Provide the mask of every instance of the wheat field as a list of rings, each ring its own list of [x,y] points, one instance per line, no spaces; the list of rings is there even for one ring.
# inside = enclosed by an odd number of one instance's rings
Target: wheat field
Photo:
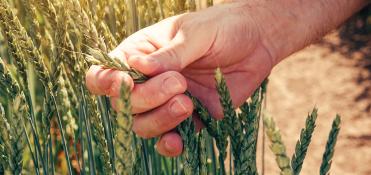
[[[213,5],[213,1],[175,0],[8,0],[0,0],[0,123],[1,127],[0,140],[0,174],[133,174],[158,175],[183,174],[188,175],[227,174],[256,175],[261,171],[257,169],[257,144],[260,121],[263,120],[266,136],[270,143],[270,148],[282,175],[299,174],[316,125],[317,108],[310,112],[296,144],[295,152],[292,156],[288,155],[280,133],[272,117],[264,113],[264,100],[268,78],[240,108],[234,109],[228,89],[221,70],[215,70],[215,84],[223,108],[224,116],[223,120],[215,120],[197,98],[186,92],[193,102],[195,107],[194,114],[199,116],[206,128],[197,133],[191,116],[177,127],[184,143],[184,151],[180,157],[172,158],[163,157],[156,152],[155,144],[157,139],[141,139],[131,131],[132,119],[129,88],[123,83],[121,91],[120,111],[116,112],[111,107],[108,97],[91,95],[85,86],[85,74],[91,65],[100,65],[108,69],[114,69],[126,72],[138,83],[145,82],[149,77],[129,67],[119,59],[112,58],[107,54],[120,42],[136,31],[173,15],[190,12]],[[317,172],[322,175],[329,174],[335,145],[340,128],[340,117],[336,115],[326,144],[321,167],[315,167]]]

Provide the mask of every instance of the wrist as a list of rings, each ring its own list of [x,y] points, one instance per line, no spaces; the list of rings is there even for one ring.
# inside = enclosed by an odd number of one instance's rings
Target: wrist
[[[271,55],[273,64],[277,64],[291,54],[299,50],[316,41],[330,31],[337,27],[353,14],[367,4],[368,0],[354,0],[350,1],[346,0],[323,0],[309,1],[287,0],[274,1],[266,0],[260,0],[256,1],[252,0],[245,3],[246,14],[253,18],[259,28],[261,41]]]

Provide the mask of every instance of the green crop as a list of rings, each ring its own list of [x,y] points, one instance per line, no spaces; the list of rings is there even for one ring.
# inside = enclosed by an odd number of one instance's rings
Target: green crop
[[[108,97],[91,95],[85,86],[85,74],[91,65],[100,65],[105,68],[118,70],[126,72],[133,78],[135,83],[144,83],[148,78],[143,73],[129,67],[119,59],[110,57],[107,52],[113,49],[119,42],[138,30],[167,17],[181,13],[197,10],[202,3],[211,6],[214,1],[172,0],[0,0],[0,125],[2,129],[0,133],[0,174],[113,174],[164,175],[183,174],[187,175],[228,174],[259,174],[256,160],[258,135],[264,108],[263,104],[268,81],[266,80],[242,106],[234,108],[226,82],[220,69],[215,70],[215,84],[223,110],[224,116],[223,120],[215,120],[201,102],[189,92],[185,92],[192,100],[195,107],[194,114],[199,117],[206,128],[197,133],[191,116],[176,128],[184,141],[184,151],[180,157],[168,158],[158,155],[155,145],[158,138],[144,140],[131,131],[132,119],[129,87],[123,84],[121,88],[120,112],[112,110]],[[282,174],[299,174],[314,132],[317,108],[308,117],[296,146],[295,152],[290,161],[279,131],[276,127],[272,118],[264,117],[264,125],[267,136],[272,143],[270,147],[275,156]],[[340,125],[340,117],[336,117],[332,127],[320,170],[320,174],[328,174]]]

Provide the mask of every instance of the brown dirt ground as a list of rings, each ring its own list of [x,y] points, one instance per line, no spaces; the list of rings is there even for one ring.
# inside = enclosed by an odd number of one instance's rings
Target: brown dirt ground
[[[371,42],[370,37],[362,38],[365,42],[362,48],[352,49],[340,39],[339,32],[334,32],[319,43],[311,46],[293,55],[280,64],[272,71],[267,98],[267,111],[274,117],[281,132],[287,147],[287,152],[290,158],[294,150],[295,145],[301,129],[304,125],[306,116],[312,109],[315,106],[319,108],[319,116],[317,120],[317,124],[302,171],[304,175],[318,174],[321,160],[332,121],[337,113],[342,116],[342,123],[330,174],[343,175],[353,174],[362,175],[371,175],[371,73]],[[269,150],[267,141],[265,148],[265,174],[278,174],[279,170],[275,162],[273,154]]]

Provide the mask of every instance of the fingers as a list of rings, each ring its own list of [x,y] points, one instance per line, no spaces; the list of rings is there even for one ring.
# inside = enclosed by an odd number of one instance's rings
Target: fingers
[[[176,132],[174,131],[169,131],[161,136],[160,140],[156,143],[156,146],[157,150],[161,155],[169,157],[174,157],[178,156],[182,153],[183,149],[183,144],[181,136]],[[193,118],[196,126],[196,130],[199,131],[203,126],[201,121],[196,117]]]
[[[132,102],[132,110],[133,114],[146,112],[164,104],[170,99],[176,95],[181,94],[185,92],[187,88],[187,84],[185,79],[180,73],[176,72],[169,71],[152,78],[144,83],[140,84],[134,85],[133,81],[130,76],[123,72],[115,70],[108,69],[104,69],[98,66],[92,66],[89,70],[86,77],[86,83],[88,88],[91,93],[98,95],[106,95],[111,97],[111,101],[114,109],[118,110],[116,106],[116,100],[118,100],[120,96],[120,88],[122,83],[125,83],[132,87],[131,104]]]
[[[165,133],[160,139],[157,143],[156,146],[157,150],[161,155],[169,157],[173,157],[178,156],[182,153],[183,149],[183,145],[181,136],[177,133],[174,131],[170,131],[172,132]]]
[[[173,129],[184,120],[192,114],[193,110],[193,105],[191,99],[185,95],[181,94],[174,97],[165,104],[160,107],[153,110],[149,112],[140,114],[134,117],[133,122],[133,131],[141,137],[145,138],[149,138],[156,137],[164,133]]]
[[[180,29],[172,40],[166,45],[160,48],[156,51],[150,54],[142,56],[134,56],[128,58],[128,64],[133,67],[137,69],[147,75],[155,75],[162,72],[171,70],[175,71],[179,71],[198,59],[205,55],[211,46],[213,41],[213,35],[208,34],[207,37],[203,37],[206,35],[189,37],[193,31],[185,27]]]
[[[134,85],[132,78],[127,74],[121,71],[114,70],[108,69],[103,69],[102,67],[93,65],[94,66],[91,66],[86,75],[86,83],[88,90],[92,93],[96,95],[101,95],[114,96],[118,97],[120,92],[120,88],[122,83],[126,83],[128,86],[133,87]]]
[[[163,104],[176,95],[181,94],[185,92],[187,88],[187,84],[185,79],[179,72],[170,71],[161,74],[152,78],[144,83],[135,85],[134,89],[133,89],[131,98],[132,108],[132,112],[135,114],[149,111]]]

